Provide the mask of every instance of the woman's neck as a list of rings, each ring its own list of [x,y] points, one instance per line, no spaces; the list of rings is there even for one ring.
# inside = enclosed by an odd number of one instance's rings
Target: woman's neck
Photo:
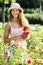
[[[13,18],[12,21],[13,22],[18,22],[18,19],[17,18]]]
[[[10,21],[12,22],[16,22],[20,24],[21,27],[22,25],[22,24],[18,18],[14,18]]]

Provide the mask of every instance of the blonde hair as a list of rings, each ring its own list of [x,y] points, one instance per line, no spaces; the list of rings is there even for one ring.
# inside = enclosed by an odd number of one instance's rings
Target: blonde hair
[[[19,22],[21,26],[28,26],[28,21],[26,17],[24,15],[23,10],[21,10],[23,11],[19,10],[20,13],[18,17]],[[13,18],[12,13],[10,12],[13,10],[9,10],[11,11],[9,12],[10,13],[9,20],[10,22]],[[21,15],[20,16],[20,14],[21,14]]]

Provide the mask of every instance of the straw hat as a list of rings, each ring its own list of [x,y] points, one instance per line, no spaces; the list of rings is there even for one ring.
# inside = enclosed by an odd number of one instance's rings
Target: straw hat
[[[19,3],[12,3],[9,9],[8,10],[9,13],[11,9],[18,8],[22,13],[23,11],[23,10],[20,5]]]

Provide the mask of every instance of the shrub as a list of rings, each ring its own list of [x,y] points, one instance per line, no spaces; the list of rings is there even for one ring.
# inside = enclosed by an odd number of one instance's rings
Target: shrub
[[[39,8],[35,9],[37,8],[34,9],[30,8],[32,9],[27,8],[25,10],[24,8],[24,13],[39,13],[40,11],[40,9]]]
[[[30,14],[29,13],[25,14],[25,15],[27,19],[28,19],[30,24],[42,24],[43,26],[43,12],[42,14],[38,13],[34,13]]]

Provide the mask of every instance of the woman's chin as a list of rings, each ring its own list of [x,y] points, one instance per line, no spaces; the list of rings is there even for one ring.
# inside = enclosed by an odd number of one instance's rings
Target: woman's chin
[[[15,18],[19,17],[15,15],[14,18]]]

